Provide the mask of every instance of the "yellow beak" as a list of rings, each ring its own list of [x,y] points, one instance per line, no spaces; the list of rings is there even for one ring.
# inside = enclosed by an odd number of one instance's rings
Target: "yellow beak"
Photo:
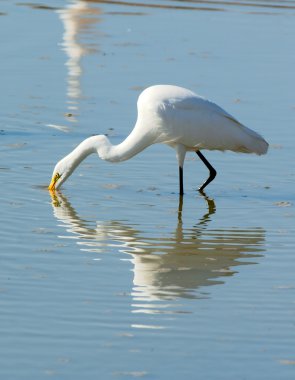
[[[48,187],[48,190],[53,191],[55,190],[55,187],[56,183],[60,177],[60,175],[61,174],[57,173],[52,177],[52,179]]]
[[[49,187],[48,185],[48,190],[52,191],[55,190],[55,184],[56,182],[54,178],[51,180]]]
[[[48,190],[53,191],[55,190],[55,185],[56,181],[55,177],[53,178],[52,178],[51,182],[48,187]]]

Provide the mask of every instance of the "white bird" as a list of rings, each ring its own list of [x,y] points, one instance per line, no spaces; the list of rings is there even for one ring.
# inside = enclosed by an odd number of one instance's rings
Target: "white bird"
[[[186,152],[194,150],[199,157],[209,170],[209,177],[198,190],[202,191],[215,177],[217,173],[201,152],[202,149],[223,151],[228,150],[236,152],[264,154],[268,151],[268,143],[259,134],[243,125],[219,106],[187,89],[171,85],[155,85],[144,90],[140,95],[137,102],[138,116],[134,128],[126,139],[118,145],[112,145],[106,135],[95,135],[84,140],[70,153],[56,164],[48,190],[54,190],[60,187],[82,161],[90,154],[97,153],[101,159],[111,162],[119,162],[127,160],[136,155],[152,144],[160,143],[165,144],[175,149],[179,168],[179,192],[183,196],[183,168]]]

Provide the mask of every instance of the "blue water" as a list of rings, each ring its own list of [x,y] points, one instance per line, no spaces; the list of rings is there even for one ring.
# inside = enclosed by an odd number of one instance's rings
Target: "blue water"
[[[294,31],[295,1],[196,2],[176,1],[141,2],[49,1],[18,2],[1,1],[0,13],[1,73],[0,158],[1,197],[0,336],[0,377],[8,380],[53,378],[58,379],[181,379],[293,379],[295,375],[295,305],[293,124],[294,120]],[[206,156],[217,170],[218,175],[204,197],[194,190],[206,179],[207,171],[193,154],[188,155],[185,165],[185,195],[182,201],[178,196],[178,170],[174,151],[164,146],[153,146],[129,161],[114,166],[90,156],[54,196],[48,193],[47,188],[55,163],[85,138],[94,133],[107,133],[114,144],[120,142],[130,132],[136,118],[136,99],[143,88],[156,83],[172,83],[187,87],[214,100],[244,123],[262,134],[270,143],[269,153],[262,157],[210,151]]]

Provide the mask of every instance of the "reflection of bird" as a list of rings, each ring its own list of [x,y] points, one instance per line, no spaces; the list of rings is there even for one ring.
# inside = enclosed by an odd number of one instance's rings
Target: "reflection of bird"
[[[58,187],[68,178],[79,164],[89,155],[96,152],[101,159],[113,162],[120,162],[131,158],[152,144],[159,143],[167,144],[176,150],[179,168],[179,174],[180,194],[183,194],[183,167],[186,151],[195,151],[209,170],[209,177],[200,188],[201,192],[215,177],[216,172],[200,151],[204,149],[213,150],[228,150],[247,153],[266,154],[269,144],[257,133],[240,124],[237,120],[217,105],[201,97],[186,89],[169,85],[157,85],[147,88],[138,98],[138,116],[136,124],[129,136],[121,143],[117,145],[112,145],[106,136],[102,135],[93,136],[85,140],[68,155],[58,162],[53,172],[52,180],[49,186],[50,191]]]
[[[132,264],[133,278],[132,296],[134,301],[143,301],[147,302],[146,308],[152,309],[151,302],[157,300],[171,300],[181,298],[195,298],[204,296],[203,290],[205,286],[220,284],[224,283],[224,278],[236,274],[234,267],[254,263],[243,259],[259,257],[264,249],[265,231],[260,227],[242,229],[234,228],[213,229],[208,227],[216,210],[214,201],[205,197],[207,205],[207,211],[192,227],[184,228],[181,218],[182,201],[179,205],[177,228],[161,230],[151,234],[145,224],[141,225],[134,221],[128,223],[114,220],[108,220],[98,221],[93,225],[91,221],[82,219],[64,195],[58,191],[51,194],[54,216],[60,221],[59,226],[64,225],[67,231],[67,238],[74,235],[81,250],[97,254],[109,253],[114,250],[125,254],[122,259],[126,260],[125,255],[129,256]]]
[[[67,93],[69,97],[68,103],[70,111],[78,109],[76,103],[82,95],[80,81],[81,83],[82,66],[81,61],[84,56],[93,52],[98,49],[96,37],[92,41],[88,41],[94,33],[94,25],[101,20],[98,17],[101,12],[98,7],[92,7],[91,4],[81,1],[74,1],[58,11],[59,16],[63,24],[64,29],[63,36],[63,41],[61,45],[68,58],[66,64],[68,71],[68,76],[67,81],[68,85],[68,89]]]

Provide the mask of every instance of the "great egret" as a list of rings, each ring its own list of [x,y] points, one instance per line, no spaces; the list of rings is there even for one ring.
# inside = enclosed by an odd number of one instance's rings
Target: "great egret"
[[[195,151],[199,157],[209,170],[209,176],[199,189],[201,191],[216,177],[216,171],[201,153],[202,149],[223,151],[228,150],[236,152],[266,154],[269,144],[257,133],[243,125],[219,106],[187,89],[171,85],[155,85],[144,90],[140,95],[137,102],[138,114],[134,128],[126,139],[118,145],[112,145],[106,135],[98,135],[90,137],[81,142],[74,150],[56,164],[48,190],[54,190],[60,187],[82,161],[90,154],[97,153],[101,159],[112,162],[120,162],[130,159],[152,144],[163,143],[175,149],[179,168],[179,189],[181,196],[183,192],[183,168],[186,151]]]

